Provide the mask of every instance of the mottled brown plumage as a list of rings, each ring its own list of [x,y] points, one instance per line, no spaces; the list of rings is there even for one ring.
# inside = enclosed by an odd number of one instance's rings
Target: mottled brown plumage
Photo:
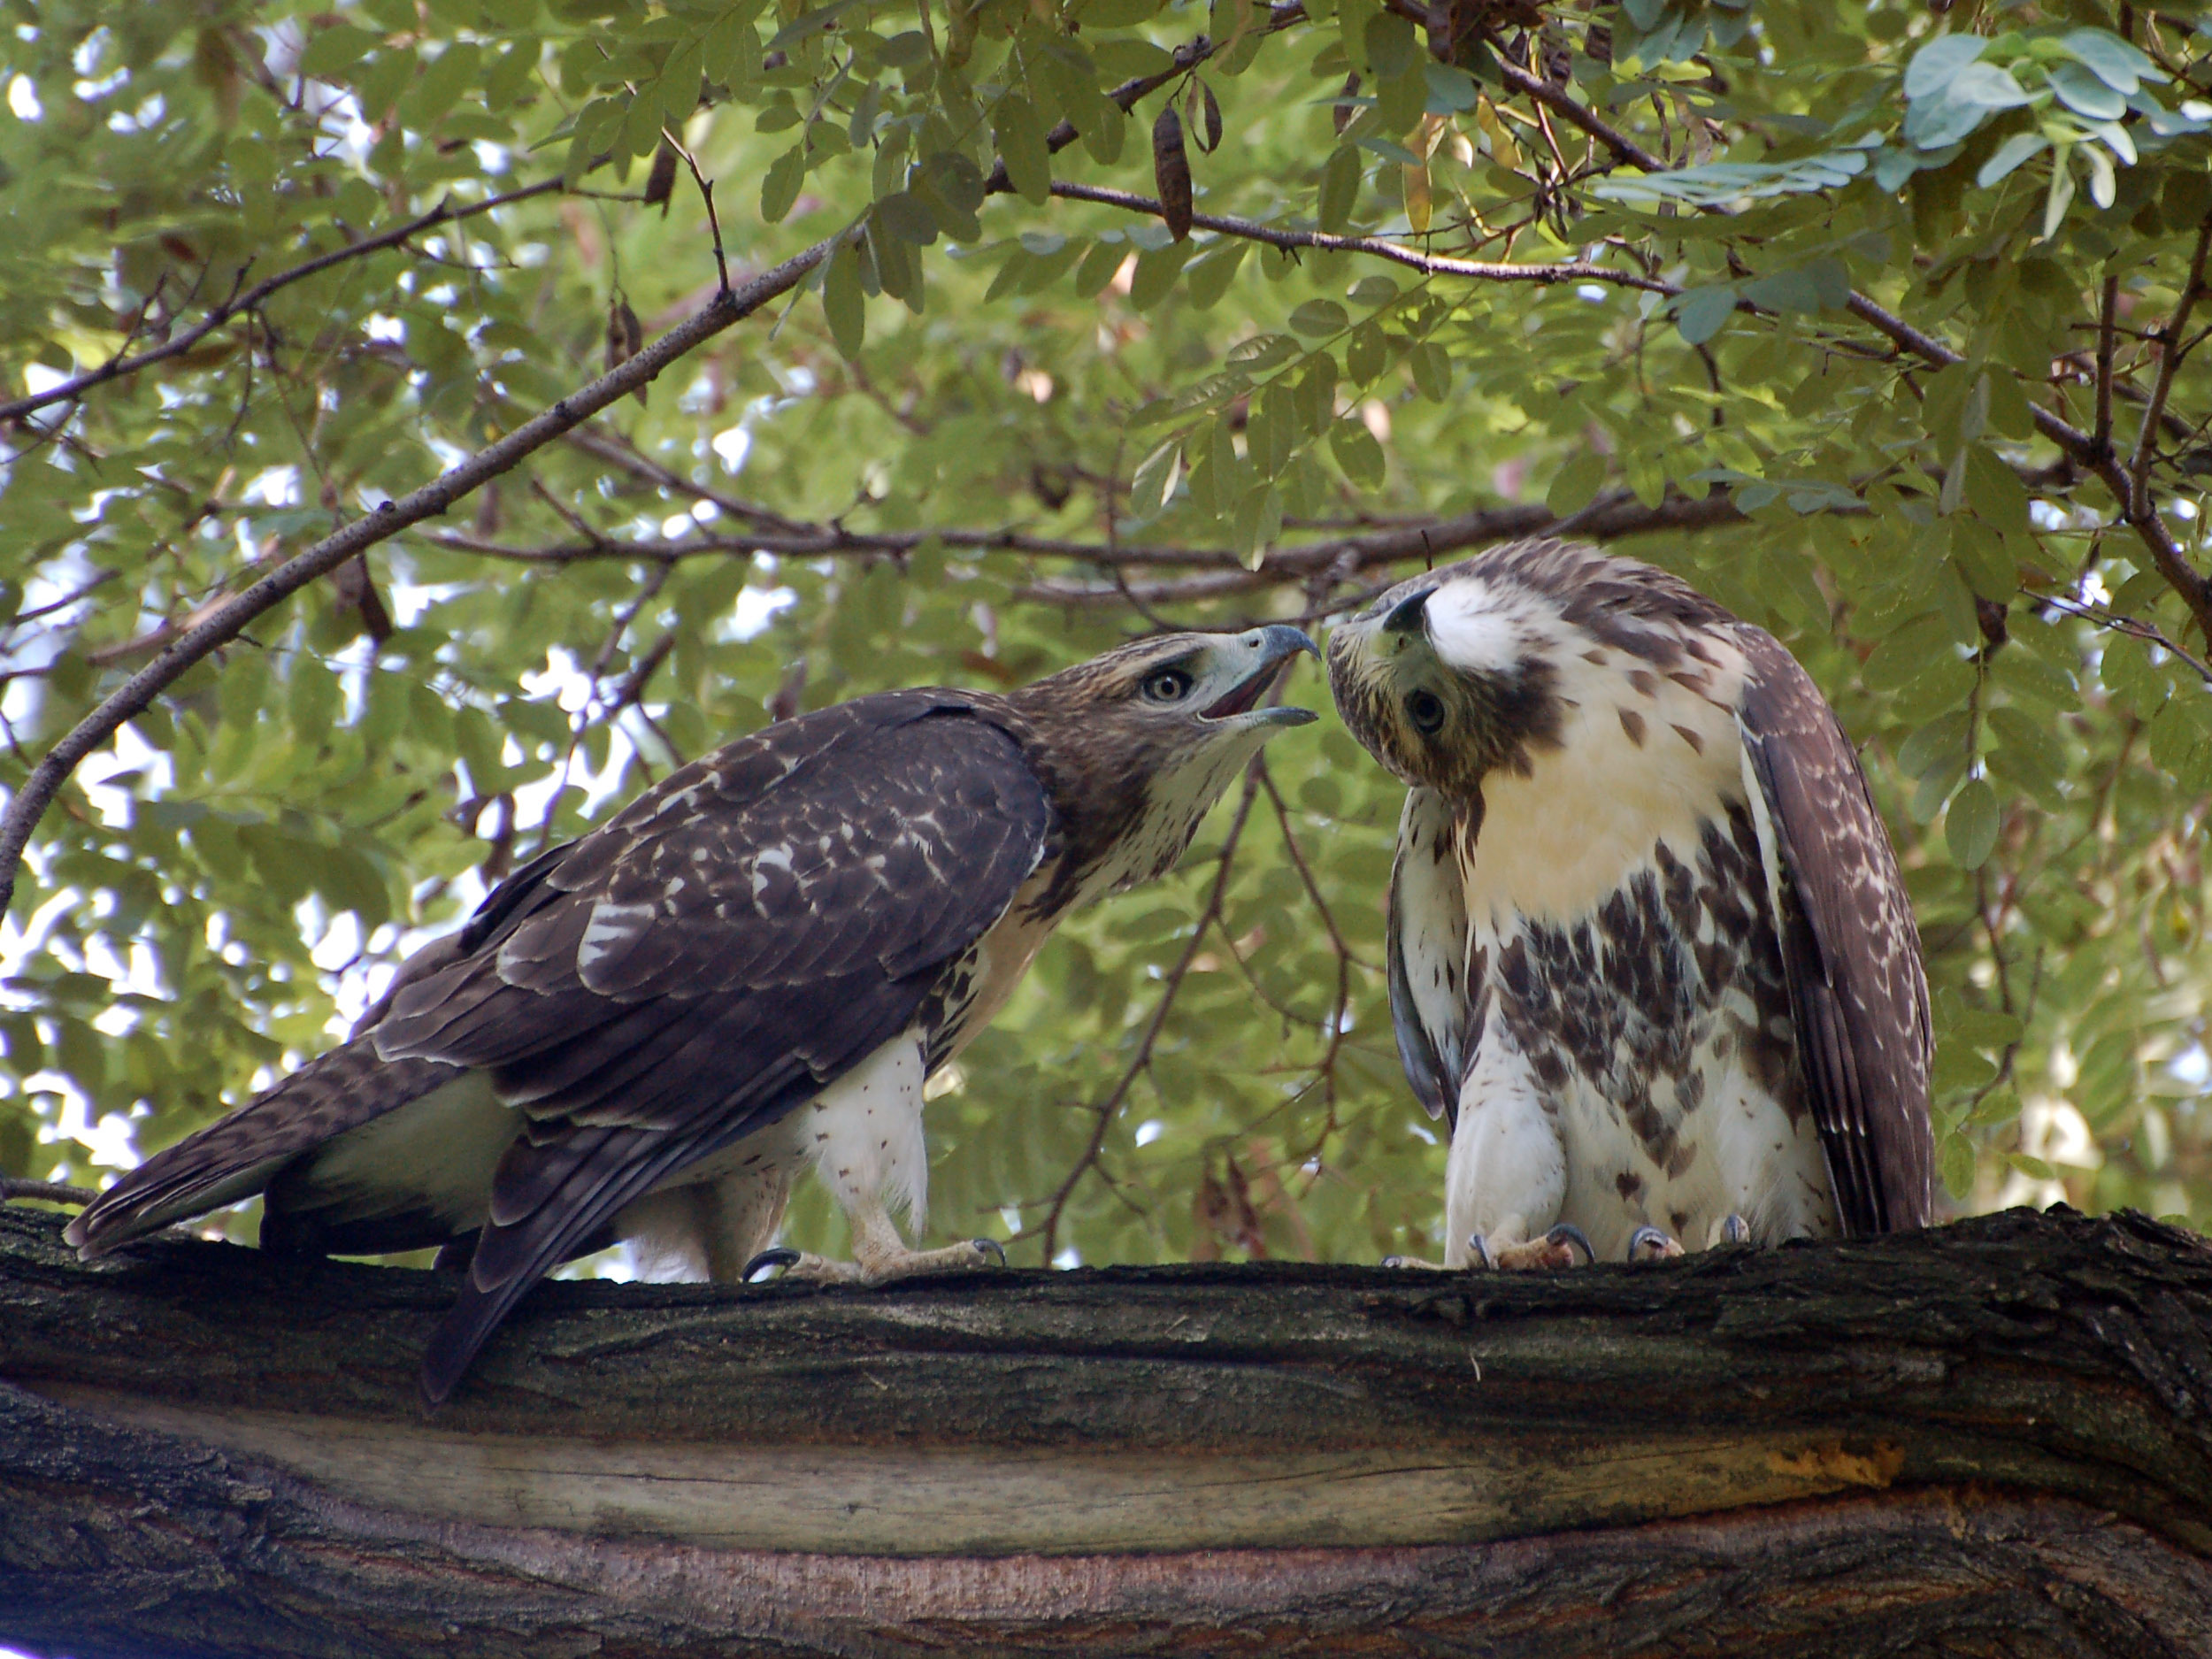
[[[1455,1121],[1448,1191],[1449,1260],[1509,1248],[1521,1263],[1551,1259],[1539,1235],[1564,1222],[1609,1254],[1656,1233],[1761,1239],[1876,1233],[1924,1224],[1932,1211],[1928,1002],[1913,919],[1891,848],[1847,739],[1812,682],[1780,644],[1662,571],[1572,543],[1513,542],[1394,588],[1337,632],[1329,649],[1333,690],[1352,732],[1409,787],[1391,895],[1388,954],[1394,1018],[1409,1079],[1428,1111]]]
[[[494,891],[463,930],[411,960],[365,1030],[206,1131],[148,1160],[73,1223],[70,1238],[91,1256],[180,1217],[265,1191],[265,1245],[358,1253],[450,1246],[468,1258],[460,1296],[426,1357],[425,1394],[440,1401],[516,1299],[557,1262],[618,1237],[643,1238],[717,1277],[730,1277],[773,1233],[794,1169],[815,1163],[851,1215],[864,1277],[982,1260],[907,1251],[887,1218],[887,1192],[918,1219],[926,1180],[919,1128],[921,1082],[995,1013],[1054,924],[1078,903],[1165,872],[1228,781],[1271,733],[1310,714],[1254,706],[1305,636],[1276,627],[1240,635],[1173,635],[1141,641],[1009,695],[932,690],[881,693],[777,724],[674,772],[587,836],[537,857]]]

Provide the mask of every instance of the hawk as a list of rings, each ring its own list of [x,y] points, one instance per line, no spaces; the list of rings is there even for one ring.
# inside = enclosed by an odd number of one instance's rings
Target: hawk
[[[1877,1233],[1925,1225],[1931,1215],[1930,1009],[1914,920],[1893,851],[1848,739],[1806,672],[1779,642],[1659,569],[1555,540],[1514,541],[1394,587],[1333,634],[1327,657],[1334,698],[1351,732],[1408,787],[1388,904],[1387,969],[1393,1022],[1406,1076],[1430,1116],[1452,1119],[1447,1180],[1448,1265],[1565,1265],[1582,1255],[1643,1259],[1708,1244]]]
[[[926,688],[871,695],[772,726],[675,771],[595,831],[518,869],[455,934],[417,955],[352,1040],[319,1056],[227,1118],[145,1161],[73,1220],[66,1236],[89,1259],[180,1219],[261,1194],[265,1248],[363,1255],[440,1246],[466,1275],[422,1365],[425,1401],[441,1403],[513,1303],[558,1262],[621,1239],[697,1278],[744,1279],[776,1234],[794,1176],[810,1164],[850,1223],[852,1263],[771,1251],[802,1277],[873,1281],[1004,1258],[990,1240],[913,1250],[892,1217],[902,1210],[918,1233],[926,1207],[923,1087],[1002,1006],[1057,921],[1092,899],[1163,875],[1181,857],[1202,817],[1271,735],[1316,718],[1305,709],[1259,706],[1307,635],[1280,625],[1235,634],[1172,634],[1132,643],[1005,695]]]

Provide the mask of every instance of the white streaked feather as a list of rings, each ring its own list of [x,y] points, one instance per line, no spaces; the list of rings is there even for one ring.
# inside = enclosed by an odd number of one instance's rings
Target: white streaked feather
[[[1623,670],[1640,665],[1620,656],[1600,666],[1580,656],[1589,641],[1579,637],[1549,650],[1564,709],[1561,749],[1532,751],[1531,776],[1496,772],[1484,782],[1485,818],[1464,872],[1470,916],[1501,929],[1517,914],[1562,924],[1589,915],[1634,872],[1648,864],[1660,840],[1685,863],[1694,859],[1703,819],[1719,816],[1742,792],[1741,741],[1732,705],[1745,668],[1740,655],[1726,651],[1709,698],[1662,677],[1648,695],[1633,688]],[[1624,708],[1643,720],[1644,741],[1636,744],[1619,718]],[[1696,734],[1694,745],[1677,727]]]
[[[1425,608],[1428,639],[1440,661],[1461,672],[1497,675],[1512,672],[1523,656],[1524,623],[1529,609],[1523,595],[1497,588],[1481,577],[1463,577],[1446,584],[1431,596]]]
[[[394,1215],[425,1209],[459,1233],[480,1225],[486,1218],[494,1169],[521,1125],[522,1114],[498,1101],[488,1073],[472,1070],[442,1087],[335,1138],[319,1150],[305,1179],[316,1208],[326,1205],[349,1219]]]

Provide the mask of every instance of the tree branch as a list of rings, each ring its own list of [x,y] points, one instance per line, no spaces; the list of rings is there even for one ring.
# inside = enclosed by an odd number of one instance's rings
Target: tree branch
[[[411,1404],[419,1345],[454,1294],[436,1273],[287,1260],[225,1244],[157,1242],[88,1268],[60,1245],[58,1217],[0,1212],[0,1640],[51,1651],[213,1659],[336,1659],[458,1652],[480,1659],[988,1653],[1179,1655],[1671,1654],[1682,1659],[1843,1659],[1963,1652],[2169,1659],[2212,1652],[2212,1254],[2200,1238],[2140,1218],[2058,1212],[1986,1217],[1913,1235],[1542,1274],[1450,1275],[1295,1264],[999,1272],[864,1288],[547,1284],[532,1292],[447,1409],[426,1424]]]
[[[2164,396],[2178,364],[2177,344],[2197,294],[2201,290],[2208,246],[2212,246],[2212,219],[2201,226],[2187,285],[2166,332],[2167,351],[2161,368],[2161,390],[2152,395],[2131,474],[2093,434],[2085,434],[2041,405],[2030,406],[2037,428],[2079,466],[2096,474],[2112,492],[2124,520],[2137,533],[2157,569],[2185,603],[2208,641],[2212,641],[2212,581],[2193,570],[2149,497],[2148,464],[2163,415]],[[1669,164],[1609,126],[1559,89],[1517,67],[1500,53],[1498,62],[1509,85],[1544,103],[1608,146],[1617,157],[1648,172],[1670,171]],[[1846,308],[1895,343],[1941,368],[1962,361],[1962,355],[1886,310],[1865,294],[1853,290]],[[2100,376],[2101,404],[2109,376]]]
[[[35,827],[72,771],[174,680],[269,610],[319,576],[411,526],[442,513],[490,479],[496,477],[790,288],[830,254],[837,238],[826,239],[735,289],[720,291],[706,306],[617,368],[576,391],[431,482],[342,529],[263,577],[173,641],[53,745],[25,780],[0,818],[0,911],[11,902],[22,855]]]
[[[2113,425],[2115,331],[2119,283],[2117,274],[2108,275],[2101,288],[2098,339],[2094,366],[2095,424],[2091,439],[2093,448],[2101,454],[2110,450]]]
[[[2124,499],[2132,516],[2150,513],[2149,478],[2162,419],[2171,387],[2185,353],[2183,343],[2191,313],[2203,288],[2208,253],[2212,248],[2212,215],[2200,224],[2186,280],[2171,317],[2160,334],[2161,349],[2160,366],[2131,465],[2129,493]],[[2208,642],[2212,642],[2212,627],[2207,627]]]
[[[1672,495],[1647,509],[1628,490],[1609,491],[1566,520],[1540,503],[1479,510],[1458,517],[1269,551],[1256,570],[1234,566],[1176,580],[1132,586],[1129,592],[1149,603],[1187,603],[1222,598],[1331,572],[1346,575],[1417,558],[1432,561],[1463,549],[1511,537],[1570,533],[1602,541],[1666,530],[1692,529],[1741,522],[1744,517],[1727,491],[1717,489],[1701,501]],[[1110,603],[1123,595],[1118,588],[1047,581],[1016,588],[1015,598],[1064,604]]]
[[[563,180],[555,178],[456,209],[449,199],[414,220],[326,253],[275,275],[219,304],[198,324],[160,346],[130,357],[119,356],[97,368],[34,394],[0,404],[0,425],[17,419],[50,405],[75,399],[85,393],[188,352],[202,340],[233,318],[250,313],[280,289],[348,261],[395,247],[441,225],[460,221],[518,202],[563,190]]]
[[[1132,78],[1113,89],[1107,96],[1126,115],[1146,96],[1207,62],[1219,48],[1209,36],[1201,34],[1175,50],[1171,69]],[[1271,35],[1306,19],[1302,0],[1291,0],[1290,4],[1270,4],[1264,33]],[[1046,134],[1048,153],[1056,154],[1076,141],[1079,130],[1069,121],[1062,119]],[[1010,194],[1014,188],[1002,160],[985,179],[986,195]]]
[[[1284,249],[1346,252],[1378,257],[1428,275],[1449,275],[1480,280],[1552,284],[1573,280],[1608,283],[1672,297],[1682,291],[1676,284],[1586,261],[1524,264],[1476,261],[1428,254],[1385,239],[1281,228],[1237,218],[1194,213],[1192,227]],[[1154,217],[1164,217],[1157,199],[1112,188],[1055,180],[1050,188],[1054,196],[1110,206]]]
[[[1040,1228],[1045,1263],[1050,1265],[1056,1252],[1057,1230],[1071,1196],[1084,1176],[1096,1164],[1111,1124],[1139,1076],[1143,1074],[1191,966],[1202,948],[1209,927],[1219,918],[1233,867],[1236,850],[1254,806],[1261,782],[1257,756],[1246,771],[1243,788],[1221,849],[1207,903],[1178,960],[1164,979],[1159,996],[1131,1060],[1107,1096],[1092,1109],[1095,1121],[1084,1150],[1046,1202],[1046,1217]]]

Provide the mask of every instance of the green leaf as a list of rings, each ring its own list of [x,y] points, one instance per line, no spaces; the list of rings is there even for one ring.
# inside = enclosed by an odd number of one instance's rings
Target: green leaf
[[[1448,401],[1451,393],[1453,374],[1450,357],[1442,347],[1431,341],[1416,345],[1408,354],[1408,365],[1417,390],[1432,402],[1441,403]]]
[[[1976,183],[1982,188],[1989,188],[1999,182],[2027,160],[2049,147],[2049,140],[2039,132],[2014,134],[2007,139],[1981,167],[1976,176]]]
[[[1353,332],[1346,349],[1346,369],[1355,383],[1363,386],[1371,383],[1382,373],[1388,363],[1388,345],[1383,332],[1373,321],[1361,323]]]
[[[1182,450],[1180,439],[1171,439],[1156,449],[1140,463],[1133,477],[1130,500],[1133,510],[1147,516],[1161,511],[1174,494],[1182,472]]]
[[[1051,165],[1044,126],[1028,100],[1016,92],[1001,98],[993,110],[993,130],[1001,157],[1017,193],[1033,204],[1042,206],[1050,201]]]
[[[1302,303],[1292,312],[1288,319],[1289,326],[1297,333],[1309,335],[1327,335],[1338,333],[1348,326],[1349,319],[1343,308],[1332,301],[1318,299]]]
[[[2066,63],[2053,66],[2048,74],[2049,83],[2062,103],[2080,115],[2099,121],[2118,120],[2127,112],[2127,98],[2086,68],[2077,64]]]
[[[351,24],[340,22],[314,29],[298,61],[299,73],[311,78],[332,80],[363,58],[380,40],[380,35]]]
[[[858,357],[864,342],[865,313],[858,250],[851,241],[841,242],[829,260],[823,288],[823,306],[827,325],[840,354],[849,360]]]
[[[1386,474],[1386,460],[1379,443],[1356,418],[1338,422],[1333,429],[1330,449],[1352,482],[1364,488],[1379,488]]]
[[[1574,455],[1558,469],[1545,499],[1546,509],[1557,518],[1565,519],[1591,503],[1605,477],[1606,465],[1602,456],[1586,450]]]
[[[2001,814],[1995,794],[1985,779],[1970,779],[1952,799],[1946,818],[1946,839],[1955,862],[1962,870],[1975,871],[1986,862],[1993,849],[2000,826]]]
[[[2134,93],[2144,81],[2162,81],[2166,78],[2149,58],[2123,38],[2107,30],[2084,27],[2070,31],[2059,41],[2062,50],[2096,75],[2106,86],[2124,95]]]
[[[1945,1138],[1939,1157],[1941,1177],[1947,1193],[1955,1200],[1965,1200],[1974,1188],[1976,1159],[1973,1144],[1964,1134],[1955,1132]]]
[[[1252,244],[1239,239],[1225,238],[1202,252],[1188,267],[1185,283],[1186,294],[1192,307],[1202,312],[1221,300]]]
[[[780,223],[795,205],[807,172],[805,149],[803,143],[786,151],[772,161],[763,175],[760,191],[760,211],[764,221],[771,224]]]
[[[1920,48],[1911,59],[1903,80],[1903,92],[1908,100],[1925,99],[1944,90],[1962,70],[1979,58],[1987,42],[1973,34],[1955,34],[1939,36]]]
[[[1362,168],[1357,150],[1344,145],[1333,151],[1321,171],[1317,211],[1317,221],[1322,231],[1339,234],[1348,229],[1356,204]]]
[[[1170,293],[1194,250],[1189,243],[1171,243],[1168,247],[1148,250],[1140,256],[1133,279],[1130,296],[1131,305],[1140,312],[1148,311]]]
[[[2029,496],[2015,472],[1985,445],[1973,442],[1964,451],[1963,490],[1966,501],[1984,522],[2000,533],[2025,534],[2029,528]]]
[[[1686,344],[1701,345],[1717,334],[1733,312],[1739,298],[1735,285],[1729,284],[1690,289],[1674,302],[1678,329]]]
[[[1410,20],[1394,12],[1382,12],[1371,18],[1365,26],[1364,37],[1368,60],[1375,75],[1380,80],[1392,80],[1405,73],[1419,62],[1419,51]]]

